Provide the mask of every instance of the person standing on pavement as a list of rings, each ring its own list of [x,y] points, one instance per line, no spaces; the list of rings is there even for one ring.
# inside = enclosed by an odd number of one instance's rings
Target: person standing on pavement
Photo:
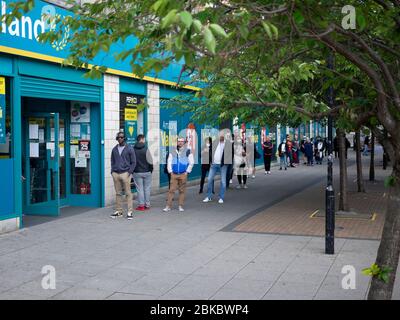
[[[171,183],[170,188],[168,194],[167,202],[167,206],[162,210],[165,212],[171,211],[172,203],[175,192],[178,188],[179,192],[179,197],[178,202],[179,208],[179,212],[184,212],[184,207],[183,209],[184,204],[188,174],[191,172],[194,164],[194,159],[193,155],[190,150],[185,145],[185,137],[179,137],[177,141],[177,146],[176,150],[172,150],[169,154],[167,164],[168,171],[171,175]]]
[[[243,146],[241,139],[239,138],[235,141],[234,150],[234,168],[235,174],[237,177],[239,184],[236,188],[239,189],[247,189],[247,177],[249,169],[248,162],[248,158],[246,154],[246,148],[244,144]]]
[[[233,167],[233,160],[234,150],[233,152],[234,144],[234,134],[233,134],[229,137],[232,139],[227,139],[227,143],[231,144],[232,146],[232,159],[231,164],[230,162],[227,166],[226,184],[226,188],[227,190],[232,182],[234,168]]]
[[[269,136],[267,136],[263,144],[263,154],[264,160],[265,174],[269,174],[271,173],[270,169],[271,165],[272,154],[273,152],[273,147],[274,147]]]
[[[137,136],[137,141],[134,147],[136,158],[137,163],[133,174],[134,180],[138,194],[138,206],[135,210],[142,211],[150,209],[150,204],[151,184],[153,168],[153,162],[151,154],[145,144],[145,136],[141,134]]]
[[[113,178],[114,185],[116,193],[116,211],[110,216],[113,218],[122,217],[123,215],[122,201],[123,193],[127,196],[127,217],[129,220],[133,218],[133,198],[131,190],[131,178],[136,166],[136,156],[132,147],[126,144],[124,132],[118,132],[116,139],[119,143],[112,149],[111,156],[111,174]]]
[[[314,151],[313,144],[309,138],[307,138],[307,140],[304,146],[305,150],[305,154],[307,158],[307,166],[313,166],[313,161]]]
[[[205,181],[206,176],[210,169],[212,161],[212,139],[213,138],[209,137],[205,140],[204,146],[201,152],[201,174],[200,189],[199,194],[203,193],[203,189]],[[213,194],[214,192],[214,186],[213,188]]]
[[[369,135],[366,135],[364,141],[363,155],[366,156],[368,156],[369,147],[370,143],[370,140]]]
[[[221,176],[220,187],[219,199],[218,203],[224,203],[224,198],[226,187],[227,165],[232,162],[232,147],[231,143],[225,143],[225,136],[221,133],[218,141],[213,144],[213,151],[212,162],[210,170],[208,177],[208,181],[207,196],[203,201],[204,203],[212,201],[212,187],[214,183],[214,179],[217,172],[220,172]]]
[[[278,170],[282,170],[282,166],[284,166],[285,170],[287,170],[287,155],[286,144],[286,140],[284,139],[280,144],[278,148],[278,153],[280,160],[280,169]]]

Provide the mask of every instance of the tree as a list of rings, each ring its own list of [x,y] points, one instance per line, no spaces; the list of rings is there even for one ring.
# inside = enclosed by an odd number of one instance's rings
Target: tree
[[[249,1],[234,0],[228,1],[116,0],[112,1],[100,0],[93,3],[74,8],[77,16],[54,22],[68,24],[73,34],[70,47],[71,57],[65,62],[80,67],[87,66],[100,51],[108,52],[113,43],[126,41],[127,46],[116,58],[130,60],[133,72],[141,76],[152,70],[159,72],[162,68],[175,61],[183,61],[182,73],[191,72],[194,80],[205,82],[207,86],[197,97],[197,101],[188,102],[187,108],[193,108],[199,118],[216,117],[221,120],[231,117],[233,113],[253,119],[276,117],[277,121],[292,119],[323,119],[329,115],[335,116],[338,129],[346,130],[350,122],[372,127],[377,136],[384,129],[387,133],[382,142],[391,153],[393,168],[391,178],[386,182],[389,189],[388,206],[382,238],[375,264],[384,269],[389,268],[393,269],[386,282],[373,276],[369,299],[391,299],[400,252],[400,132],[398,128],[400,120],[399,68],[400,18],[400,4],[398,0],[355,1],[323,0],[316,2],[311,0]],[[330,49],[335,52],[338,62],[336,71],[327,70],[324,61]],[[330,110],[325,103],[325,94],[328,86],[333,86],[336,94],[335,106]],[[18,16],[22,8],[28,10],[32,0],[18,3],[13,14]],[[88,73],[94,77],[107,69],[103,66],[94,66]],[[42,41],[52,41],[57,38],[57,32],[42,35]],[[139,41],[130,47],[127,40],[134,35]],[[356,7],[356,16],[352,16],[350,4]],[[352,26],[354,21],[357,29],[344,29]],[[358,104],[363,99],[366,104]]]

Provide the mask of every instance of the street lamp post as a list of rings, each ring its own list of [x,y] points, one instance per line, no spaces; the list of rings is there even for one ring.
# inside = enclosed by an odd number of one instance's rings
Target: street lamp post
[[[335,194],[333,186],[333,121],[332,116],[328,115],[328,163],[326,195],[325,230],[325,254],[334,254],[334,241],[335,219]],[[328,92],[328,104],[331,110],[334,106],[334,93],[333,88],[334,87],[330,86]],[[333,70],[333,54],[330,52],[328,60],[328,68]]]

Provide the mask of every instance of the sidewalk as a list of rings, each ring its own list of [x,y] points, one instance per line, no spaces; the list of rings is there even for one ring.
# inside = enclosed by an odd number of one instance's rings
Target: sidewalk
[[[364,299],[368,290],[369,278],[361,274],[361,270],[374,262],[379,241],[336,238],[334,255],[324,255],[324,237],[224,231],[231,225],[254,214],[280,204],[288,206],[285,202],[306,189],[313,190],[324,186],[326,179],[326,165],[309,168],[302,167],[279,171],[274,167],[271,175],[264,176],[263,172],[258,172],[256,179],[249,179],[249,190],[230,189],[226,194],[225,202],[222,206],[215,201],[206,204],[202,203],[204,195],[198,195],[198,187],[188,188],[184,213],[179,213],[176,209],[167,214],[160,212],[165,204],[166,193],[152,197],[152,208],[150,212],[138,213],[132,222],[123,218],[115,220],[108,218],[113,208],[102,208],[71,215],[27,228],[17,232],[0,236],[0,299],[268,299]],[[45,264],[56,267],[56,290],[44,290],[41,286],[42,277],[41,270]],[[356,290],[342,290],[341,282],[344,275],[340,272],[345,265],[355,266],[356,272]],[[400,300],[400,286],[397,280],[394,298]],[[219,182],[216,186],[217,193],[219,189]]]

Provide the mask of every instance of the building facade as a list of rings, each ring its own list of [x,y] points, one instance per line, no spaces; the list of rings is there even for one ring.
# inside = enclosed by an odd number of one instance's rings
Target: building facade
[[[85,71],[60,65],[68,53],[68,31],[62,41],[50,44],[40,44],[36,37],[49,28],[41,17],[44,12],[63,15],[70,14],[68,10],[56,5],[63,1],[36,1],[35,9],[6,27],[3,22],[0,37],[0,234],[22,228],[24,215],[59,215],[61,207],[70,206],[99,207],[111,205],[114,200],[114,189],[111,174],[110,153],[116,143],[115,136],[119,130],[124,130],[128,138],[128,143],[134,143],[136,135],[144,132],[155,163],[152,184],[154,193],[164,190],[168,183],[167,177],[163,171],[164,162],[170,147],[174,147],[174,137],[182,133],[186,135],[198,160],[200,155],[200,146],[205,136],[218,134],[206,125],[193,122],[190,114],[177,117],[172,109],[163,108],[161,102],[183,93],[191,94],[199,88],[185,87],[179,90],[174,87],[180,73],[180,65],[172,65],[158,76],[150,75],[140,80],[131,73],[129,63],[116,63],[112,57],[101,57],[109,69],[100,79],[88,79],[83,76]],[[287,132],[286,128],[257,128],[247,125],[247,129],[260,151],[263,134],[269,134],[277,143]],[[288,132],[309,136],[324,135],[323,129],[311,123]],[[195,181],[201,175],[200,165],[196,164],[190,178]],[[8,13],[9,0],[1,3],[1,14]],[[262,159],[257,159],[257,164],[262,165]]]

